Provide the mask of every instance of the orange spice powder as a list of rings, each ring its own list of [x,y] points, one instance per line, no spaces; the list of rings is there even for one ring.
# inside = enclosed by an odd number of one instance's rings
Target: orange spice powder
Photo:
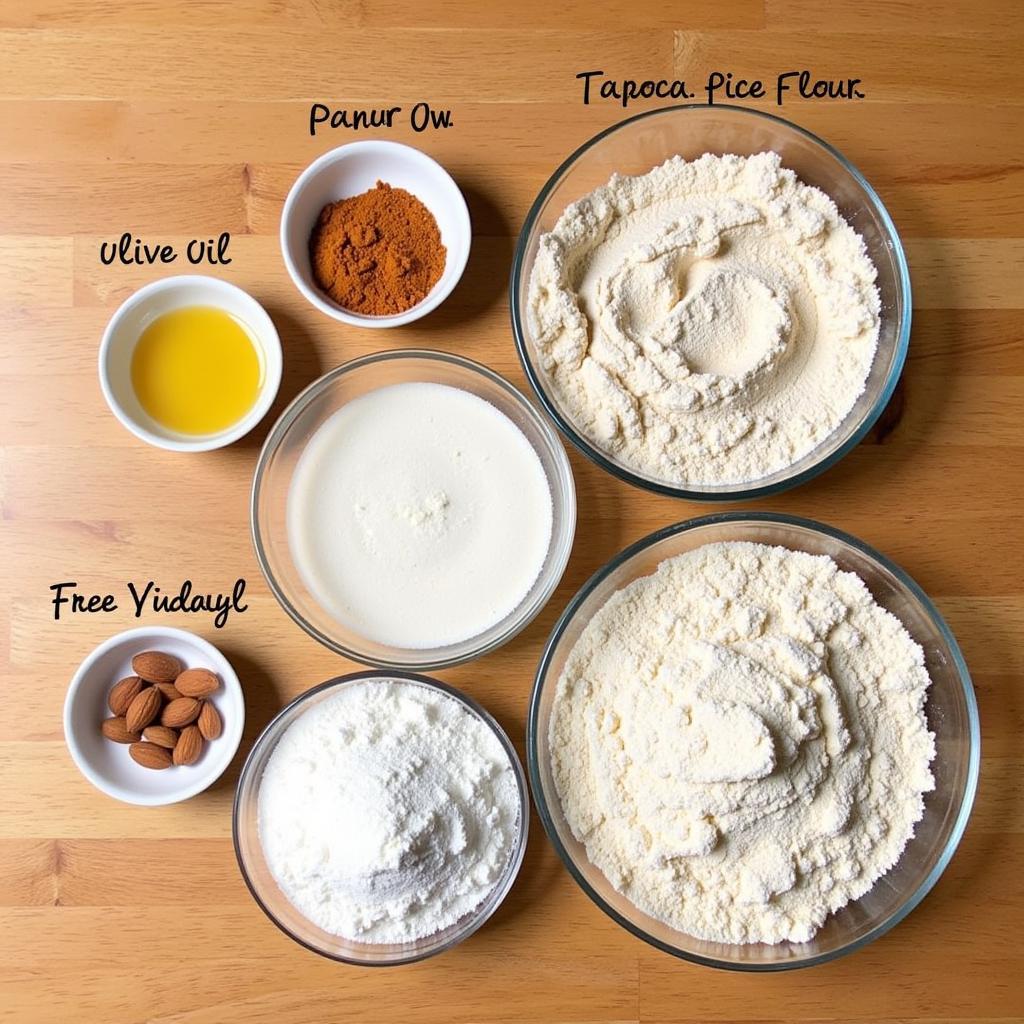
[[[379,181],[374,188],[362,194],[329,204],[323,208],[310,238],[310,254],[314,278],[319,287],[343,308],[365,315],[393,315],[411,308],[426,296],[443,273],[447,255],[435,218],[423,203],[408,191]]]

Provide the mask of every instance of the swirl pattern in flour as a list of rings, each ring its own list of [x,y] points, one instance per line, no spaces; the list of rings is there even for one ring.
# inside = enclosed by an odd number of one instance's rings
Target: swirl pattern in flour
[[[929,767],[935,747],[923,710],[929,681],[922,650],[896,618],[877,604],[861,580],[826,557],[737,541],[706,546],[672,559],[613,595],[591,620],[572,650],[559,681],[550,726],[553,777],[567,821],[595,866],[640,909],[699,939],[736,943],[808,940],[829,914],[862,895],[896,862],[923,814],[923,793],[934,787]]]
[[[822,443],[838,428],[863,391],[877,346],[880,302],[875,270],[862,241],[825,193],[803,183],[771,152],[749,157],[707,155],[689,163],[678,156],[638,177],[619,176],[567,207],[552,231],[541,237],[530,281],[527,317],[545,375],[564,413],[594,444],[634,471],[675,484],[722,484],[754,481],[791,465]]]

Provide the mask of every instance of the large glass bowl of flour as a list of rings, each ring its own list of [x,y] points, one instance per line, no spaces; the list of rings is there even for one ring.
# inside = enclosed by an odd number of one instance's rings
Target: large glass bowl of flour
[[[663,529],[635,543],[597,572],[574,597],[552,632],[538,670],[527,724],[527,752],[531,785],[542,824],[574,879],[594,902],[623,928],[667,953],[708,966],[749,971],[771,971],[816,965],[853,951],[889,931],[918,905],[945,869],[965,829],[977,785],[980,749],[978,710],[969,674],[955,639],[928,597],[901,569],[857,539],[816,522],[783,515],[728,513],[694,519]],[[928,729],[934,734],[935,754],[930,766],[935,788],[924,794],[924,813],[897,862],[861,897],[829,916],[809,941],[766,943],[708,942],[685,933],[640,910],[589,860],[585,846],[574,836],[562,806],[552,767],[551,727],[560,677],[586,626],[613,595],[632,582],[649,576],[666,560],[715,543],[744,541],[830,557],[840,568],[858,575],[876,603],[896,617],[924,653],[924,663],[931,680],[924,709]],[[729,729],[740,743],[745,727],[740,707]],[[681,756],[675,775],[683,775]]]
[[[412,673],[367,671],[338,677],[306,691],[280,711],[256,740],[240,774],[233,809],[233,841],[242,876],[258,905],[276,926],[303,947],[335,961],[366,967],[385,967],[412,963],[447,951],[473,934],[492,917],[513,886],[525,854],[529,823],[529,800],[525,776],[515,749],[496,719],[464,693],[437,680]],[[308,713],[316,714],[340,698],[353,697],[368,687],[422,691],[426,724],[408,744],[411,767],[423,767],[425,738],[439,744],[452,739],[451,716],[465,716],[465,729],[487,736],[488,751],[512,779],[502,798],[502,822],[511,826],[505,835],[504,864],[489,881],[479,881],[474,864],[472,884],[459,876],[460,860],[475,845],[491,842],[498,825],[485,830],[469,811],[486,819],[486,808],[472,792],[485,776],[466,777],[467,766],[454,749],[425,768],[425,788],[417,786],[417,774],[394,759],[395,745],[385,748],[387,739],[379,732],[407,727],[408,700],[390,723],[378,721],[361,747],[366,774],[344,780],[352,790],[367,786],[362,794],[347,791],[340,781],[328,804],[326,833],[322,821],[309,823],[314,843],[335,843],[321,883],[327,893],[332,885],[345,884],[350,897],[395,886],[395,867],[380,865],[365,875],[355,869],[382,826],[361,798],[392,808],[395,822],[418,822],[422,831],[409,846],[415,853],[406,869],[412,877],[423,870],[432,879],[418,908],[469,902],[464,892],[474,892],[473,905],[459,916],[447,913],[438,931],[421,930],[415,939],[359,941],[324,929],[295,905],[279,884],[260,829],[276,825],[262,820],[261,786],[272,769],[275,755]],[[303,823],[294,819],[315,810],[296,793],[293,812],[286,812],[287,827],[306,836]],[[453,826],[457,835],[461,823],[468,833],[458,855],[447,849]],[[365,756],[380,748],[384,770],[375,772]],[[388,781],[389,773],[396,790],[389,801],[374,784]],[[285,779],[286,790],[277,795],[286,802],[296,782]],[[320,850],[315,848],[303,855],[314,863]],[[415,805],[426,797],[427,810]],[[331,770],[321,759],[320,772]],[[478,760],[468,770],[480,772]],[[351,832],[351,821],[362,822]]]
[[[302,628],[333,651],[368,665],[420,671],[462,663],[502,645],[524,628],[545,605],[562,575],[572,545],[576,515],[574,482],[564,447],[549,421],[514,387],[487,367],[450,353],[398,349],[351,360],[315,381],[289,405],[269,434],[257,464],[251,498],[252,534],[259,563],[277,600]]]
[[[842,154],[804,129],[772,115],[740,107],[687,105],[639,114],[601,132],[568,157],[542,189],[524,221],[514,258],[510,291],[512,326],[521,360],[535,392],[566,437],[587,457],[624,481],[662,494],[695,500],[739,500],[776,493],[811,479],[851,451],[867,434],[893,394],[905,360],[911,324],[910,279],[902,244],[891,218],[871,185]],[[616,176],[644,175],[674,157],[693,162],[704,154],[746,156],[773,152],[804,183],[830,196],[843,220],[863,239],[864,250],[877,272],[877,341],[873,356],[866,352],[850,384],[864,388],[851,405],[852,386],[844,392],[845,354],[827,369],[815,354],[809,363],[805,328],[813,333],[819,312],[842,304],[842,291],[812,301],[811,292],[776,305],[759,275],[771,275],[773,266],[757,267],[730,293],[718,295],[714,287],[726,262],[733,281],[743,276],[745,253],[733,253],[729,223],[720,229],[718,251],[706,253],[698,247],[668,274],[678,301],[669,314],[660,309],[665,287],[647,293],[650,251],[638,262],[587,255],[583,244],[566,255],[568,276],[597,281],[597,297],[578,293],[591,358],[575,369],[580,341],[540,339],[543,328],[530,306],[534,270],[552,262],[543,258],[544,238],[554,231],[565,210]],[[649,400],[650,364],[666,374],[651,349],[675,361],[680,350],[695,391],[715,419],[671,418],[679,400],[668,395]],[[775,462],[791,447],[795,460],[775,468],[760,442],[771,430],[779,439]],[[737,456],[731,465],[704,461],[696,455],[705,444]],[[800,394],[785,391],[773,399],[770,390],[793,374],[805,374]],[[833,425],[804,418],[802,394],[817,396],[818,416],[827,414]],[[627,367],[621,360],[638,343],[648,365]],[[549,304],[550,315],[569,323],[578,316],[569,306]],[[627,225],[613,237],[646,244],[647,236]],[[746,395],[754,401],[749,422],[735,411]],[[607,209],[597,202],[569,235]],[[837,252],[830,257],[841,278],[847,261]],[[663,443],[679,470],[658,461]],[[609,373],[622,388],[605,392]],[[671,245],[652,237],[648,249]],[[615,302],[632,289],[633,303]],[[786,231],[799,233],[806,228],[791,222]],[[669,369],[665,378],[676,388],[677,380]],[[598,322],[603,338],[594,349]]]

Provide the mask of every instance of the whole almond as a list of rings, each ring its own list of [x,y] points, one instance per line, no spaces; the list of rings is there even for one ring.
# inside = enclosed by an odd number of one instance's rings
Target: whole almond
[[[173,750],[172,759],[174,765],[192,765],[197,761],[202,751],[203,739],[199,729],[196,725],[188,725],[182,730],[177,743]]]
[[[174,683],[175,687],[182,695],[197,698],[204,698],[209,696],[219,688],[219,680],[216,674],[209,670],[200,668],[186,670],[178,675]]]
[[[182,697],[168,703],[163,709],[160,719],[160,724],[172,728],[181,728],[194,722],[200,713],[201,705],[199,700],[189,697]]]
[[[179,699],[182,695],[177,689],[173,683],[156,683],[155,686],[160,692],[164,700],[168,702],[174,700]]]
[[[139,692],[132,700],[125,715],[127,728],[131,732],[139,732],[153,721],[159,714],[162,702],[159,691],[152,687],[148,687]]]
[[[216,739],[222,734],[222,720],[217,710],[210,701],[205,700],[202,705],[197,721],[197,725],[204,739],[211,741]]]
[[[130,703],[142,688],[144,682],[137,676],[133,675],[124,678],[114,684],[108,695],[108,706],[114,716],[124,716]]]
[[[176,745],[178,741],[178,732],[171,728],[160,725],[151,725],[143,730],[142,736],[146,741],[168,749],[173,749]]]
[[[124,715],[105,719],[100,726],[104,736],[113,742],[125,744],[135,743],[140,740],[140,733],[128,731]]]
[[[132,668],[135,673],[148,682],[155,683],[173,683],[182,668],[180,661],[174,656],[158,651],[147,651],[136,655],[132,660]]]
[[[165,748],[149,742],[136,742],[129,747],[129,754],[137,763],[146,768],[156,770],[161,770],[171,767],[173,762],[171,752]]]

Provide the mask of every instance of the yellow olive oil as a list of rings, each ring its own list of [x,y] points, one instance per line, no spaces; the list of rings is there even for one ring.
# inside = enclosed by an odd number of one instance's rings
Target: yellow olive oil
[[[183,434],[200,435],[219,433],[241,420],[255,404],[262,382],[262,364],[256,347],[246,328],[231,315],[217,308],[197,306],[173,310],[160,316],[143,331],[134,350],[131,366],[132,386],[145,412],[164,428]]]

